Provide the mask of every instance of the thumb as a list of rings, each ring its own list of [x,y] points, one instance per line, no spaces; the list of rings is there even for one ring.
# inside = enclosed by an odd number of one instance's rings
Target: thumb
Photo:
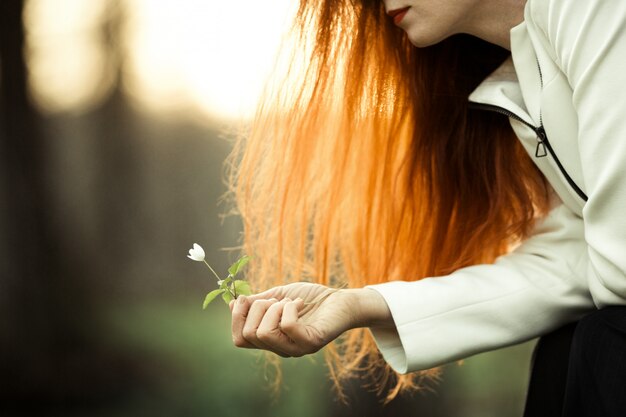
[[[275,298],[280,301],[283,297],[282,294],[281,287],[274,287],[260,293],[245,296],[245,298],[251,302],[259,300]]]

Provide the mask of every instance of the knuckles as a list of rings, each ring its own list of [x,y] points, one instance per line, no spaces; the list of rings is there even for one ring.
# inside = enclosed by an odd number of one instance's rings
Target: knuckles
[[[269,301],[271,300],[258,299],[256,300],[255,300],[251,303],[251,307],[249,308],[258,308],[263,305]]]
[[[248,340],[254,339],[256,335],[256,331],[253,329],[248,329],[244,328],[242,331],[242,333],[243,339]]]
[[[272,339],[272,335],[270,331],[266,331],[262,330],[261,331],[257,330],[256,332],[256,336],[258,339],[259,340],[263,342],[267,342],[271,340]]]
[[[296,324],[295,322],[287,321],[281,321],[280,326],[280,327],[284,332],[289,333],[295,330],[296,328]]]
[[[244,338],[236,336],[233,336],[232,341],[233,339],[233,344],[237,347],[242,348],[247,346],[247,342]]]

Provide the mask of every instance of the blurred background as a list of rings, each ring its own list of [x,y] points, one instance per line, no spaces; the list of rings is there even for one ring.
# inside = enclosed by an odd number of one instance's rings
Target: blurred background
[[[201,310],[204,295],[217,285],[205,267],[186,258],[187,251],[195,241],[205,248],[208,262],[223,273],[238,253],[226,250],[240,244],[241,222],[220,199],[224,192],[224,158],[249,119],[296,1],[132,0],[3,0],[0,4],[0,410],[2,416],[367,416],[521,416],[533,342],[469,358],[461,365],[448,365],[435,392],[425,391],[399,399],[382,408],[376,396],[356,383],[346,387],[350,405],[341,404],[333,394],[321,353],[308,358],[283,360],[284,384],[280,397],[272,399],[259,352],[233,348],[230,338],[230,314],[221,301]]]

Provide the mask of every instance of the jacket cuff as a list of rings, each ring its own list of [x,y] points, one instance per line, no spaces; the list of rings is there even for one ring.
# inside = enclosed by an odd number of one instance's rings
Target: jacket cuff
[[[406,374],[408,370],[406,353],[398,333],[395,328],[369,328],[378,349],[381,353],[384,359],[391,367],[394,371],[400,374]]]
[[[377,347],[385,360],[396,373],[405,374],[409,372],[408,368],[407,347],[409,350],[412,337],[408,334],[405,327],[401,326],[402,323],[407,321],[406,312],[414,310],[417,304],[413,304],[407,311],[406,306],[402,306],[397,302],[406,298],[401,296],[406,294],[406,282],[398,281],[393,281],[384,283],[364,286],[378,292],[385,300],[390,310],[395,326],[386,328],[380,327],[371,327],[369,328]]]

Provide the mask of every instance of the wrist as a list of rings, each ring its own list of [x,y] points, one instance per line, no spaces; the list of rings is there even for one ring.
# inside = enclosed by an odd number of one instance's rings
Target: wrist
[[[369,288],[359,288],[357,289],[343,289],[339,291],[346,299],[348,305],[352,306],[354,315],[352,328],[367,327],[396,327],[388,306],[382,295],[376,291]]]

